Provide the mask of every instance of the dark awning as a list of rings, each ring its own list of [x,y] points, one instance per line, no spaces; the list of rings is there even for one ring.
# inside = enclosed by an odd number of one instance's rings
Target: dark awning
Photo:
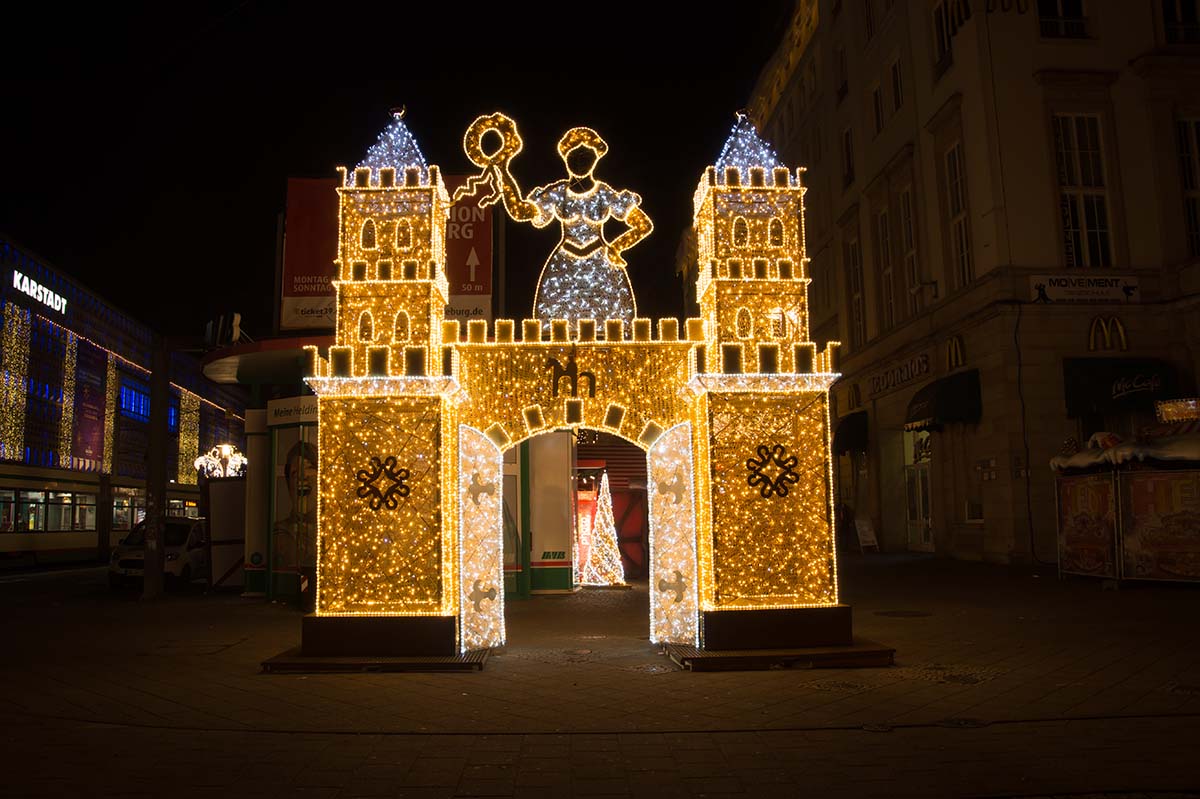
[[[1066,358],[1063,362],[1064,381],[1067,415],[1073,418],[1089,413],[1099,413],[1154,409],[1154,401],[1173,397],[1174,372],[1170,365],[1157,359],[1132,358]]]
[[[842,418],[838,421],[833,440],[833,450],[835,454],[841,454],[849,452],[863,452],[867,451],[868,436],[867,411],[857,411]]]
[[[910,431],[936,429],[947,423],[977,423],[981,418],[981,396],[978,370],[970,369],[936,380],[924,386],[915,393],[909,404],[904,427]]]

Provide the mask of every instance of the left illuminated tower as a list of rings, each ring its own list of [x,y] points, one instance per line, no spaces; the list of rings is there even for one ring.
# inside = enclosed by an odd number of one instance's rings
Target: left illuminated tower
[[[403,638],[410,653],[416,640],[429,639],[429,654],[441,654],[446,642],[454,643],[457,581],[456,520],[442,517],[442,496],[454,474],[456,448],[441,445],[454,438],[454,410],[442,371],[442,321],[448,293],[444,264],[444,235],[451,202],[437,167],[429,164],[398,113],[354,170],[340,169],[336,336],[327,361],[310,351],[310,384],[319,397],[321,465],[316,615],[305,618],[304,653],[353,653],[355,637],[381,655],[380,639]]]

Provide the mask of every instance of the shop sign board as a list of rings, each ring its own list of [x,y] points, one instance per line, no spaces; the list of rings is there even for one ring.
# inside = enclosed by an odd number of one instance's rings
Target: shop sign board
[[[317,425],[318,417],[318,401],[315,395],[302,396],[269,401],[267,405],[267,427],[286,425],[307,424]]]
[[[287,186],[286,216],[280,304],[280,329],[288,330],[333,328],[335,324],[336,293],[332,281],[335,277],[335,261],[337,257],[339,198],[336,190],[339,184],[338,179],[307,179],[289,178]]]
[[[874,397],[904,386],[921,379],[930,373],[931,367],[931,359],[928,351],[900,361],[893,362],[883,369],[870,376],[868,380],[869,396]]]
[[[479,195],[466,197],[451,207],[446,226],[446,272],[449,288],[449,297],[446,318],[459,320],[465,327],[466,320],[477,319],[492,321],[493,228],[493,206],[479,207]],[[466,182],[467,176],[448,175],[443,178],[452,197],[455,190]]]
[[[1070,273],[1045,275],[1034,275],[1030,277],[1030,301],[1037,303],[1086,302],[1136,302],[1140,300],[1139,279],[1134,275],[1105,275]]]

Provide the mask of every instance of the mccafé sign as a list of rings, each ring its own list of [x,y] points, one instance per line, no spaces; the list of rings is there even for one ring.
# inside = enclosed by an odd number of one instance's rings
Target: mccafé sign
[[[869,396],[875,396],[905,385],[927,375],[930,371],[930,357],[928,353],[921,353],[906,360],[894,363],[869,378]]]
[[[1111,388],[1111,396],[1113,400],[1130,395],[1144,392],[1157,393],[1162,386],[1162,376],[1157,373],[1145,374],[1139,373],[1131,376],[1119,378],[1113,381]]]
[[[37,301],[58,312],[65,314],[67,306],[67,299],[40,284],[14,269],[12,282],[13,287]]]

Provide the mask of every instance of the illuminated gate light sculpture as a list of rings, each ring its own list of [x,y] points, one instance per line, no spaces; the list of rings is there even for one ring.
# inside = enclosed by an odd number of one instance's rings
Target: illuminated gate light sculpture
[[[746,118],[740,117],[716,165],[706,168],[693,199],[700,268],[696,285],[702,316],[680,326],[676,319],[537,319],[457,322],[442,319],[447,298],[444,229],[452,203],[437,167],[428,164],[398,116],[356,170],[341,169],[336,340],[325,359],[309,348],[309,383],[319,398],[321,448],[317,605],[304,624],[304,655],[450,654],[504,643],[501,492],[503,451],[540,432],[583,427],[615,433],[647,451],[650,534],[651,640],[717,649],[850,644],[850,608],[838,604],[829,449],[828,388],[836,378],[835,342],[820,353],[809,339],[801,172],[784,167]],[[467,185],[510,208],[523,199],[504,162],[475,154],[483,173]]]

